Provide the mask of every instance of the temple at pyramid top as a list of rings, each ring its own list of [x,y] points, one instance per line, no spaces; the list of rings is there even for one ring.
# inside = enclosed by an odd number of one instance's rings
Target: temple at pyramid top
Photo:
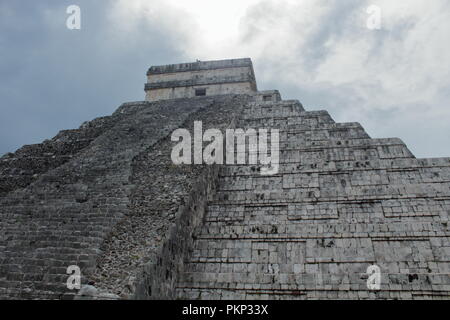
[[[200,61],[188,63],[175,64],[150,67],[147,73],[148,81],[145,86],[146,98],[147,101],[154,101],[179,98],[189,98],[197,96],[208,96],[226,94],[252,94],[257,93],[257,87],[252,62],[250,58],[243,58],[241,59],[233,59],[210,61]]]

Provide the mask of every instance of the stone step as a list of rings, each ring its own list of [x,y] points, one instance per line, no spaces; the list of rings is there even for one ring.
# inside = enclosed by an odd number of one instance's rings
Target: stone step
[[[317,290],[318,285],[327,290],[350,290],[354,291],[363,290],[367,290],[367,276],[365,268],[361,268],[361,272],[353,273],[334,273],[322,274],[298,272],[299,273],[278,273],[275,268],[275,273],[243,272],[186,272],[181,275],[181,279],[177,288],[230,289],[244,290],[243,289],[266,291],[264,290]],[[393,290],[409,291],[414,290],[445,290],[449,288],[450,284],[450,276],[446,275],[429,273],[410,273],[406,274],[396,273],[388,273],[383,275],[381,283],[381,287],[387,287]]]
[[[338,194],[347,194],[351,189],[366,186],[379,186],[381,189],[388,185],[393,186],[428,184],[445,184],[450,183],[450,168],[446,170],[418,169],[415,171],[387,171],[383,169],[376,169],[352,171],[332,171],[317,173],[280,173],[276,175],[221,175],[218,182],[218,191],[239,191],[252,190],[257,192],[270,190],[286,190],[290,189],[307,190],[315,191],[315,188],[320,188],[325,191],[331,188],[339,192]]]
[[[426,220],[415,220],[407,221],[403,224],[396,225],[395,228],[389,227],[395,223],[370,223],[366,221],[360,221],[368,225],[354,230],[350,227],[347,228],[342,225],[343,221],[319,220],[314,224],[312,219],[305,220],[304,223],[278,224],[277,222],[270,224],[266,222],[250,225],[232,225],[228,226],[222,225],[215,225],[210,222],[196,235],[197,239],[202,240],[217,240],[264,241],[273,242],[284,241],[288,242],[295,241],[304,241],[308,239],[319,239],[323,238],[328,239],[340,238],[353,239],[366,239],[370,236],[373,240],[398,241],[418,240],[432,237],[448,239],[450,232],[446,226],[442,225],[442,222],[436,222],[430,219]],[[324,230],[320,233],[313,233],[311,230],[320,231]]]
[[[440,300],[438,299],[447,300],[450,296],[445,289],[440,291],[434,290],[418,290],[414,291],[408,290],[377,290],[369,291],[366,289],[352,291],[343,289],[339,290],[327,290],[318,288],[314,290],[278,290],[278,289],[259,291],[244,289],[245,290],[227,289],[212,289],[190,288],[180,288],[177,292],[177,299],[202,300],[258,300],[313,300],[324,299],[333,300],[337,299],[344,300],[373,300],[380,299],[385,300],[389,299],[392,300],[405,299],[410,300],[414,299],[423,300]]]
[[[395,159],[372,159],[365,161],[361,160],[345,161],[327,161],[319,159],[317,162],[308,164],[298,163],[284,163],[279,166],[279,174],[315,173],[334,174],[344,174],[352,172],[377,170],[384,170],[387,172],[419,172],[426,175],[430,174],[434,176],[438,177],[442,174],[446,178],[450,169],[450,158],[427,159],[405,158],[399,158]],[[238,165],[228,165],[221,166],[221,176],[231,176],[235,177],[242,176],[259,176],[260,174],[254,169],[258,166]]]
[[[446,182],[428,183],[422,183],[374,185],[358,185],[350,187],[343,187],[340,183],[334,184],[327,184],[326,180],[321,179],[318,186],[284,188],[280,182],[273,190],[253,190],[249,189],[233,190],[220,190],[214,195],[213,202],[218,202],[239,204],[247,202],[266,204],[272,204],[294,202],[313,202],[319,199],[323,201],[337,201],[346,199],[350,201],[363,200],[391,199],[416,198],[430,197],[432,198],[441,197],[446,198],[450,197],[450,184]]]

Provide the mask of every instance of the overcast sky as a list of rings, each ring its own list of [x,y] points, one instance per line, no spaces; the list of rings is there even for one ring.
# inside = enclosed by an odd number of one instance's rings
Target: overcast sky
[[[144,99],[145,72],[152,65],[229,58],[252,57],[259,89],[279,89],[284,99],[299,99],[307,110],[328,110],[335,120],[341,122],[360,122],[373,138],[400,137],[417,157],[435,157],[450,156],[450,6],[449,0],[372,0],[301,0],[293,1],[271,0],[196,0],[192,1],[158,0],[70,0],[0,0],[0,154],[14,151],[24,144],[38,143],[55,135],[59,130],[76,128],[84,121],[111,114],[122,102]],[[81,30],[68,30],[66,8],[73,3],[81,8]],[[366,10],[372,4],[381,9],[381,29],[367,28],[367,20],[374,15]]]

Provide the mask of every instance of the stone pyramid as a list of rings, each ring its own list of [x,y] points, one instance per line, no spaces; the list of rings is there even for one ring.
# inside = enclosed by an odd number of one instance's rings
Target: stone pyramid
[[[326,111],[306,111],[297,100],[282,100],[277,91],[257,92],[251,61],[239,59],[222,62],[184,64],[149,70],[149,77],[157,77],[158,85],[146,85],[148,101],[124,103],[112,115],[84,123],[79,129],[62,131],[55,137],[40,144],[27,146],[0,158],[0,298],[11,299],[371,299],[448,299],[450,295],[450,158],[416,159],[400,139],[371,139],[359,123],[335,123]],[[280,166],[277,175],[260,175],[260,165],[174,165],[170,157],[172,147],[171,134],[177,128],[192,128],[194,121],[202,121],[204,128],[272,128],[280,131]],[[81,271],[81,290],[68,288],[68,266],[78,266]],[[369,288],[368,282],[373,274],[367,268],[377,267],[380,281],[378,288]],[[181,84],[172,79],[182,72],[184,77]],[[184,76],[191,72],[196,75],[189,79]]]

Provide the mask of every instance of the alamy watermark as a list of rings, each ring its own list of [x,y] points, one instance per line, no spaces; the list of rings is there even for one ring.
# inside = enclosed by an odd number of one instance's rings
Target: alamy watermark
[[[366,12],[370,15],[367,20],[366,25],[369,30],[380,30],[381,28],[381,8],[376,5],[372,5],[367,8]]]
[[[67,7],[66,12],[69,15],[66,20],[66,27],[70,30],[81,30],[81,8],[77,5],[71,5]],[[371,30],[381,30],[381,8],[376,5],[371,5],[365,10],[369,16],[366,22],[366,27]]]
[[[80,30],[81,28],[81,8],[77,5],[71,5],[67,7],[66,12],[69,16],[66,21],[66,27],[70,30]]]
[[[225,145],[224,142],[224,136],[219,129],[208,129],[203,133],[201,121],[194,121],[193,156],[192,155],[192,140],[191,133],[186,129],[177,129],[172,134],[170,139],[174,142],[179,142],[172,148],[171,158],[174,164],[178,165],[183,164],[216,164],[261,165],[260,175],[273,175],[278,173],[279,167],[279,129],[270,129],[270,156],[268,153],[268,146],[269,130],[265,129],[246,129],[227,129],[225,132]],[[203,142],[210,142],[204,149]]]
[[[76,265],[72,265],[67,268],[67,269],[66,273],[70,275],[67,280],[66,285],[69,290],[74,290],[74,289],[78,290],[81,289],[81,272],[80,268]]]
[[[370,290],[380,290],[381,288],[381,270],[379,266],[375,265],[372,265],[367,268],[367,272],[366,272],[369,276],[367,280],[367,288]]]

